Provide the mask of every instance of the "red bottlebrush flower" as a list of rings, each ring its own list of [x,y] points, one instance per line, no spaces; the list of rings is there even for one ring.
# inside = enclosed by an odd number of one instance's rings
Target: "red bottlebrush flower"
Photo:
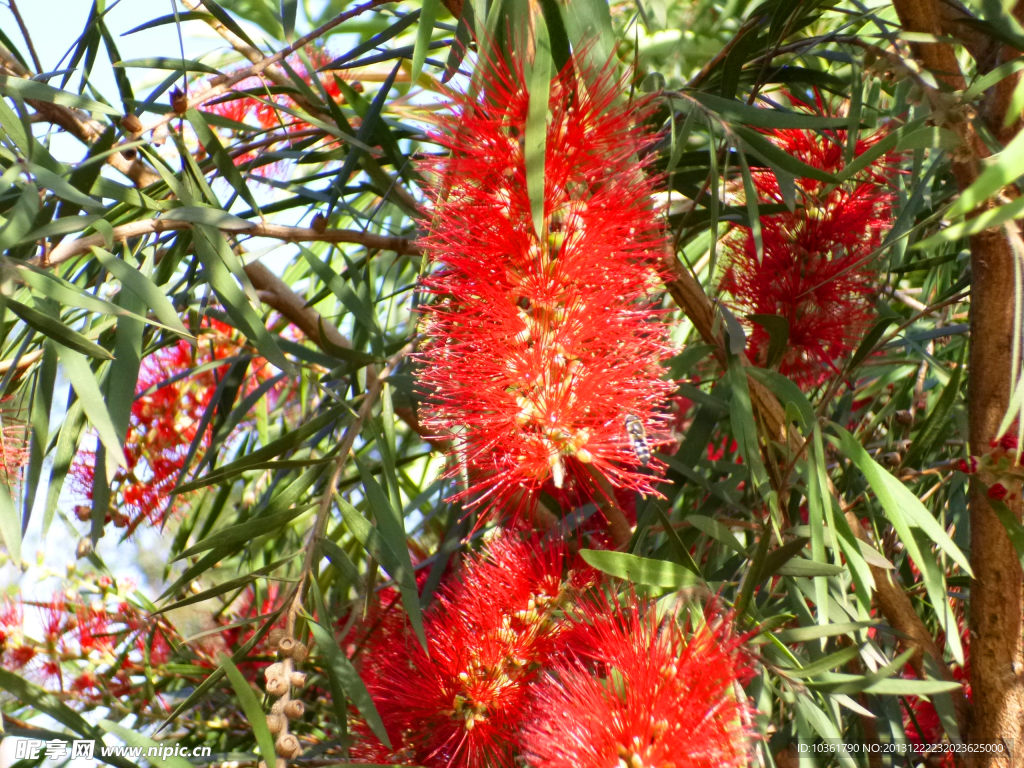
[[[747,703],[737,699],[736,682],[746,674],[737,652],[738,640],[730,635],[728,624],[719,623],[716,628],[700,627],[688,640],[673,619],[658,625],[654,604],[634,600],[626,607],[589,603],[573,637],[577,657],[554,664],[554,673],[538,688],[531,721],[520,738],[527,763],[536,768],[591,768],[659,766],[678,768],[726,768],[748,765]]]
[[[436,603],[425,613],[424,621],[429,650],[429,658],[411,632],[376,632],[363,656],[362,674],[391,739],[394,752],[388,752],[361,723],[356,729],[363,737],[352,756],[382,762],[407,762],[428,767],[501,768],[514,766],[517,735],[530,710],[530,694],[541,664],[548,662],[562,625],[554,623],[553,612],[574,589],[563,577],[565,554],[560,546],[543,551],[536,540],[518,541],[507,534],[493,542],[487,554],[468,558],[460,580],[442,586]]]
[[[208,320],[197,350],[184,341],[158,351],[142,360],[124,448],[128,466],[118,471],[113,480],[112,518],[115,524],[131,533],[142,523],[161,524],[178,497],[170,497],[170,491],[176,483],[207,407],[226,369],[226,365],[191,375],[182,375],[197,367],[244,352],[241,341],[230,326],[215,320]],[[92,499],[95,454],[81,451],[72,467],[74,485],[79,494]],[[272,375],[266,360],[258,358],[253,361],[245,390],[250,391]],[[201,437],[197,461],[212,438],[212,428]]]
[[[988,497],[993,500],[1002,501],[1008,496],[1008,489],[1001,483],[995,483],[988,488]]]
[[[728,263],[720,287],[731,296],[731,304],[736,313],[780,315],[789,322],[789,340],[778,369],[804,387],[817,386],[834,366],[834,361],[852,351],[871,314],[868,298],[873,289],[873,267],[869,260],[891,223],[890,195],[886,190],[892,158],[883,155],[848,182],[825,194],[825,183],[807,178],[796,179],[797,210],[761,216],[763,256],[759,259],[751,229],[742,227],[727,241]],[[842,171],[848,132],[841,130],[818,132],[793,129],[767,132],[771,142],[808,165],[832,174]],[[761,204],[781,204],[785,200],[773,171],[753,170],[753,181]],[[765,366],[771,337],[761,325],[751,324],[747,352],[752,361]],[[858,140],[853,154],[858,157],[879,140],[880,135]]]
[[[294,110],[298,107],[292,98],[284,94],[272,94],[269,89],[274,85],[260,76],[253,76],[235,84],[234,91],[230,96],[207,103],[202,109],[241,123],[257,126],[264,131],[282,130],[289,134],[286,141],[267,139],[260,139],[258,148],[234,156],[235,165],[243,165],[254,161],[265,151],[293,139],[308,135],[313,126],[280,108]],[[325,92],[335,101],[341,104],[344,100],[337,79],[348,80],[345,71],[333,71],[322,77],[307,71],[299,56],[293,56],[288,63],[290,68],[306,82],[312,84],[313,78],[318,77]],[[309,60],[316,68],[331,61],[327,53],[310,47],[306,49]],[[353,89],[359,91],[362,86],[358,83],[352,83]]]
[[[1018,440],[1016,435],[1012,434],[1005,434],[999,440],[999,447],[1007,451],[1016,450],[1018,446]]]
[[[659,362],[667,353],[667,331],[646,296],[661,283],[658,264],[665,246],[662,228],[650,199],[656,181],[644,176],[644,163],[635,157],[649,142],[638,123],[645,110],[615,105],[616,83],[607,76],[591,87],[579,87],[571,66],[552,82],[546,147],[544,233],[537,240],[527,191],[523,143],[529,98],[520,73],[495,63],[480,99],[455,95],[453,116],[442,118],[433,138],[451,152],[424,167],[436,175],[437,197],[432,210],[433,227],[421,243],[438,269],[423,282],[438,299],[429,309],[424,328],[431,339],[421,357],[425,365],[421,380],[431,399],[426,425],[456,443],[453,452],[470,477],[470,488],[462,494],[512,513],[529,506],[539,488],[550,478],[560,488],[569,476],[593,485],[589,467],[605,475],[612,485],[653,494],[651,474],[643,474],[627,429],[627,418],[645,426],[654,444],[662,443],[669,417],[661,410],[671,389]]]

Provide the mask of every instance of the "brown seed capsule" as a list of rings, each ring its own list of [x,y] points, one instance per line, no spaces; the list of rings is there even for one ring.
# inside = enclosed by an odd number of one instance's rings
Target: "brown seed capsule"
[[[283,699],[279,699],[273,703],[271,707],[271,713],[277,715],[284,716],[284,709],[287,703],[287,701]]]
[[[279,628],[274,628],[268,633],[267,638],[269,645],[273,648],[277,648],[282,640],[286,637],[286,630]]]
[[[914,422],[914,417],[910,410],[899,410],[895,412],[895,419],[900,425],[907,426],[911,426]]]
[[[140,133],[143,129],[143,125],[139,117],[129,112],[120,119],[120,125],[125,132],[134,136]]]
[[[285,667],[283,663],[278,662],[270,665],[264,669],[264,676],[267,681],[273,678],[283,678],[285,675]]]
[[[92,539],[87,537],[79,540],[76,549],[76,557],[80,559],[87,557],[93,553],[94,549],[94,545]]]
[[[300,700],[296,699],[291,699],[284,704],[284,713],[288,719],[296,719],[302,717],[305,711],[304,703]]]
[[[328,224],[327,218],[321,213],[316,213],[311,222],[311,228],[316,232],[321,234],[326,231]]]
[[[290,658],[297,642],[294,638],[286,636],[281,638],[277,644],[277,648],[282,655]]]
[[[285,729],[287,722],[284,716],[277,714],[269,714],[266,718],[267,725],[270,733],[276,735],[280,733]]]
[[[81,504],[75,506],[75,514],[78,519],[83,522],[88,522],[91,518],[91,507],[88,505]]]
[[[188,100],[187,95],[178,88],[174,87],[171,92],[171,105],[174,112],[180,115],[184,114],[188,108]]]
[[[293,672],[290,677],[290,681],[292,686],[297,687],[301,687],[305,685],[307,677],[306,673],[298,672]]]
[[[276,740],[276,748],[277,754],[284,758],[289,759],[298,756],[301,752],[301,747],[297,738],[291,734],[283,734]]]
[[[902,458],[900,453],[895,451],[886,453],[881,456],[882,463],[888,466],[896,466],[901,462]]]
[[[290,655],[293,661],[297,664],[302,663],[308,656],[308,649],[302,642],[296,641],[293,649]]]
[[[289,690],[289,684],[284,678],[278,677],[272,677],[266,681],[265,689],[268,694],[272,696],[284,696]]]

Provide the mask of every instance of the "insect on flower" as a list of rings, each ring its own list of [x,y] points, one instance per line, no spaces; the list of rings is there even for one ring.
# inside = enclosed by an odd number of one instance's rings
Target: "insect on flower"
[[[651,457],[651,452],[644,425],[641,419],[632,413],[625,416],[625,425],[627,434],[631,442],[633,450],[639,462],[645,467],[649,464]]]

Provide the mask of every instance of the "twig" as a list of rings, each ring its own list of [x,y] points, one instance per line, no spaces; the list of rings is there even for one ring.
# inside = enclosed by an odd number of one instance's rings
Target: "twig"
[[[44,70],[36,51],[33,42],[26,25],[19,11],[15,0],[8,0],[9,7],[17,22],[27,46],[38,73],[42,73]]]
[[[415,340],[405,346],[391,358],[380,376],[370,377],[370,381],[356,419],[346,430],[341,442],[337,460],[322,496],[318,512],[306,546],[306,551],[299,578],[292,595],[287,620],[287,630],[290,635],[294,632],[294,625],[309,586],[309,579],[316,556],[317,544],[325,529],[334,493],[357,435],[361,432],[363,424],[369,416],[385,382],[405,356],[412,352],[416,342]]]

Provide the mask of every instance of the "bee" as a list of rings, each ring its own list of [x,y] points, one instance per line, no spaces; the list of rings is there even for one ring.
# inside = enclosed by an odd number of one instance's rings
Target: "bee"
[[[632,414],[627,414],[625,418],[625,423],[626,431],[632,446],[634,453],[642,466],[646,467],[649,463],[651,458],[651,450],[648,442],[645,428],[643,423],[640,418]]]

